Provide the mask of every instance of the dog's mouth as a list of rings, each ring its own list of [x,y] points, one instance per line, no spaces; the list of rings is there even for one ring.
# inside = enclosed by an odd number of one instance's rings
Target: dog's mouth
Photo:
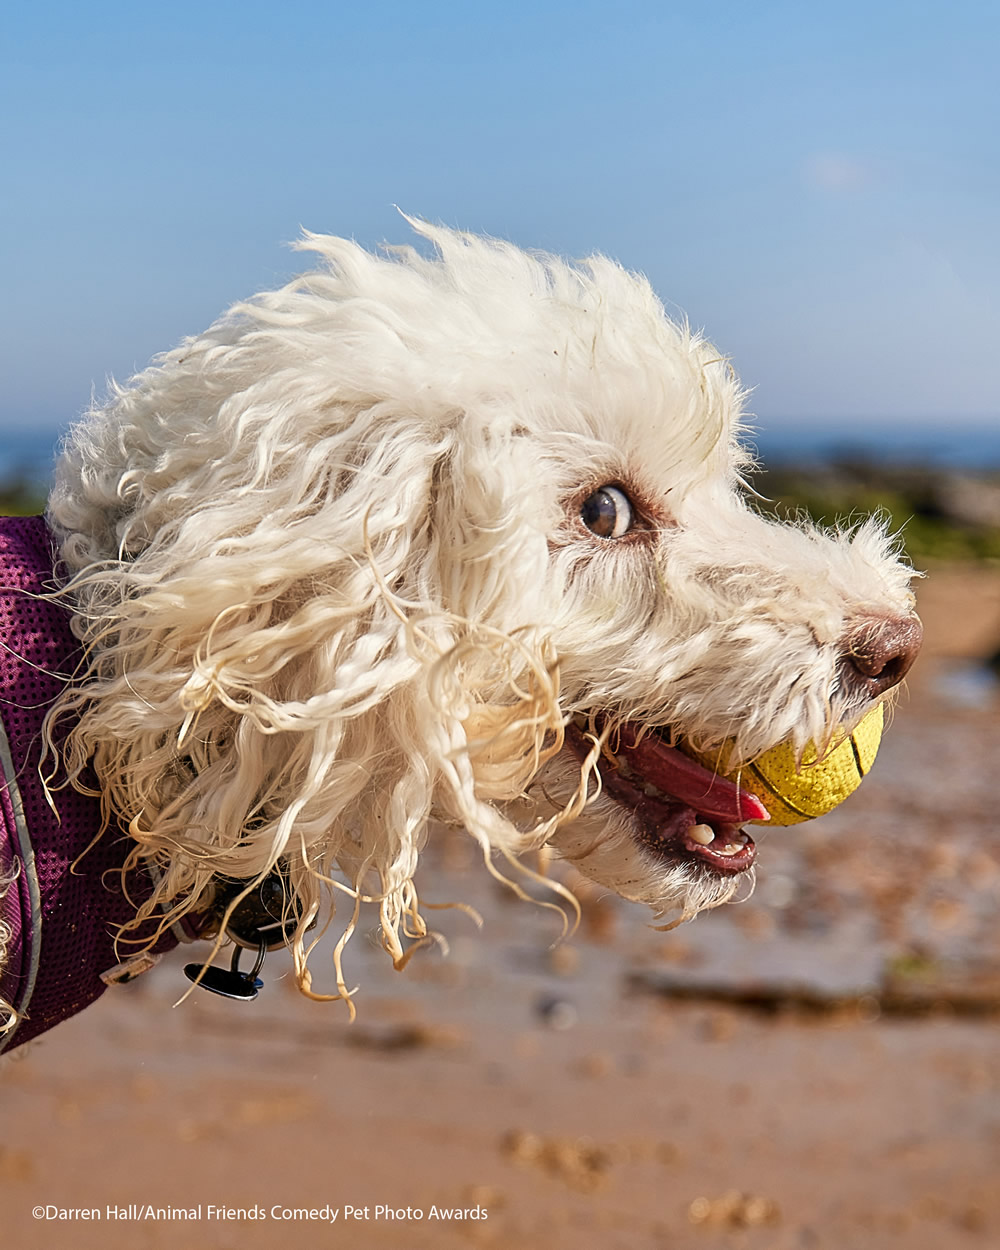
[[[734,875],[748,870],[754,863],[757,845],[741,827],[745,820],[768,820],[769,814],[759,798],[705,768],[666,741],[655,729],[644,732],[628,721],[618,726],[603,747],[597,765],[604,793],[630,811],[638,825],[635,835],[644,846],[668,861],[686,860],[700,864],[719,875]],[[586,721],[577,720],[566,727],[566,744],[581,762],[593,751],[594,737],[585,733]],[[593,727],[600,735],[604,717],[593,717]]]

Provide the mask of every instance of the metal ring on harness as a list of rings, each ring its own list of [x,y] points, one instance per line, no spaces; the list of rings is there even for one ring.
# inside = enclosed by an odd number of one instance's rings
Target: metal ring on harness
[[[195,963],[187,964],[183,970],[188,979],[209,991],[231,999],[253,1001],[264,984],[258,977],[268,950],[283,946],[290,940],[301,918],[301,901],[293,899],[290,907],[286,872],[279,866],[266,877],[235,906],[225,925],[225,932],[235,945],[229,969]],[[234,898],[247,888],[243,881],[223,882],[211,910],[220,924]],[[255,950],[256,954],[254,965],[249,972],[240,971],[239,964],[243,949]]]

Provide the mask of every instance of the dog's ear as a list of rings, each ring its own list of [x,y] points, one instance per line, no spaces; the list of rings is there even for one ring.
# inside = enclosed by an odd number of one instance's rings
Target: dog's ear
[[[435,526],[443,606],[465,618],[505,631],[545,624],[551,555],[549,542],[561,519],[560,499],[536,441],[519,435],[512,421],[495,421],[474,412],[460,416],[453,442],[436,469],[431,507],[431,524]]]

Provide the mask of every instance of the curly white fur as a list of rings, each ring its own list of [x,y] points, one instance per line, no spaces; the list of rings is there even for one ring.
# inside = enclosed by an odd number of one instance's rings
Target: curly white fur
[[[692,911],[730,896],[733,881],[653,861],[629,834],[629,818],[562,747],[568,718],[597,709],[647,725],[668,725],[706,746],[731,738],[746,759],[784,739],[817,740],[860,711],[836,677],[846,625],[864,611],[910,611],[909,576],[877,524],[838,534],[767,522],[748,507],[739,488],[741,388],[726,359],[698,334],[669,320],[646,280],[599,256],[579,264],[415,222],[436,255],[401,247],[376,256],[345,240],[308,234],[300,246],[319,253],[323,267],[241,305],[130,381],[70,433],[49,508],[90,669],[55,711],[73,724],[64,759],[73,778],[93,758],[109,814],[164,871],[153,905],[184,912],[205,903],[216,877],[257,878],[282,859],[303,910],[294,945],[301,986],[310,993],[303,932],[329,890],[346,889],[356,900],[377,900],[386,948],[401,963],[405,937],[425,933],[413,878],[430,819],[452,823],[511,860],[549,841],[597,880],[663,911]],[[642,510],[647,528],[616,543],[597,537],[580,523],[580,501],[604,483],[621,483]]]

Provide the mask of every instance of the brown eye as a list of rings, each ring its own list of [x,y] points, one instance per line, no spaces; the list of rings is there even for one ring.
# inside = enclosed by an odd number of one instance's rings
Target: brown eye
[[[621,537],[632,528],[634,517],[632,505],[625,493],[618,487],[606,484],[588,497],[583,503],[581,509],[581,518],[585,526],[596,535],[604,538],[613,539]]]

